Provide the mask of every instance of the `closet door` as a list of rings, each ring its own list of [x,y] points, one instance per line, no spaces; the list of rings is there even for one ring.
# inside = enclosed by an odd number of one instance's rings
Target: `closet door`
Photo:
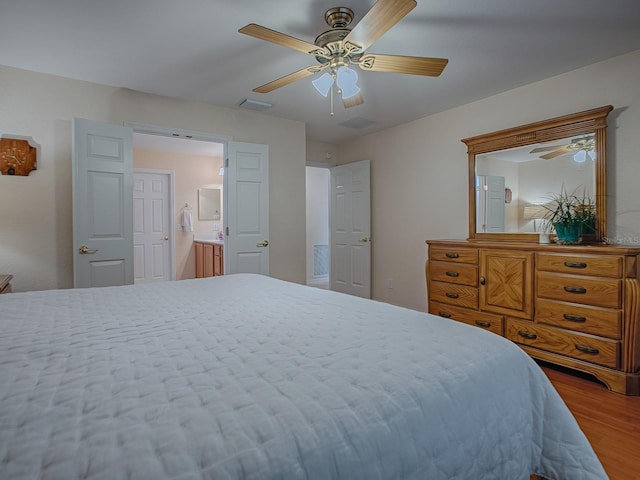
[[[225,169],[225,188],[227,188],[227,200],[225,208],[226,230],[227,239],[225,243],[227,249],[225,270],[229,273],[253,273],[269,275],[269,153],[267,145],[234,142],[230,142],[228,163]]]
[[[94,287],[130,284],[134,283],[133,246],[133,222],[132,193],[133,165],[132,128],[106,124],[80,119],[73,119],[73,179],[74,287]]]
[[[371,297],[371,251],[370,188],[370,160],[364,160],[331,168],[330,217],[330,285],[332,290],[367,298]]]

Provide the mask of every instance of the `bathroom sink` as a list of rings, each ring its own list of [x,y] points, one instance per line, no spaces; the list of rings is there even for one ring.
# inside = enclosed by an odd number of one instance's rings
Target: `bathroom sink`
[[[209,233],[194,233],[194,241],[206,243],[217,243],[221,244],[224,242],[220,240],[219,241],[217,232],[213,232]]]

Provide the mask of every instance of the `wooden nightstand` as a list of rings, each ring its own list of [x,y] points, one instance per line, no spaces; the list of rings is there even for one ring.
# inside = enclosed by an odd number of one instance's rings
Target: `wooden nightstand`
[[[0,273],[0,294],[10,293],[11,291],[11,286],[10,282],[13,277],[11,276],[13,275],[1,275]]]

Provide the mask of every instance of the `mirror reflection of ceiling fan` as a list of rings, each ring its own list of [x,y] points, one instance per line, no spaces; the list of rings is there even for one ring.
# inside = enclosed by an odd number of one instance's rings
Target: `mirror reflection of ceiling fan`
[[[548,160],[563,155],[573,153],[575,162],[582,163],[588,158],[595,160],[595,137],[592,135],[580,138],[572,139],[570,143],[566,145],[559,145],[535,148],[529,152],[532,153],[538,153],[547,151],[551,152],[543,155],[538,158]]]
[[[448,59],[407,56],[374,54],[365,52],[371,45],[412,10],[417,4],[415,0],[379,0],[352,29],[348,28],[354,17],[353,11],[345,7],[330,8],[325,14],[325,20],[331,29],[320,34],[313,44],[253,23],[238,30],[241,33],[311,55],[317,60],[318,65],[309,66],[258,87],[252,91],[260,93],[266,93],[323,71],[326,73],[312,81],[314,86],[325,98],[330,93],[333,105],[333,90],[335,85],[346,109],[364,103],[364,99],[357,84],[357,73],[349,66],[356,65],[364,71],[371,71],[429,76],[439,76],[448,63]]]

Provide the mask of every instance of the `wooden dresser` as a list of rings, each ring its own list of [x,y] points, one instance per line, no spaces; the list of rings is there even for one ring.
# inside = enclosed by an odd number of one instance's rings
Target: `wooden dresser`
[[[224,246],[222,243],[214,242],[202,242],[194,241],[196,258],[196,278],[210,277],[215,276],[220,276],[224,274]]]
[[[429,240],[429,257],[426,267],[428,309],[431,313],[489,330],[513,341],[534,358],[593,374],[613,391],[630,395],[640,395],[640,293],[639,272],[640,247],[624,247],[600,245],[589,246],[583,245],[569,246],[481,241]]]

